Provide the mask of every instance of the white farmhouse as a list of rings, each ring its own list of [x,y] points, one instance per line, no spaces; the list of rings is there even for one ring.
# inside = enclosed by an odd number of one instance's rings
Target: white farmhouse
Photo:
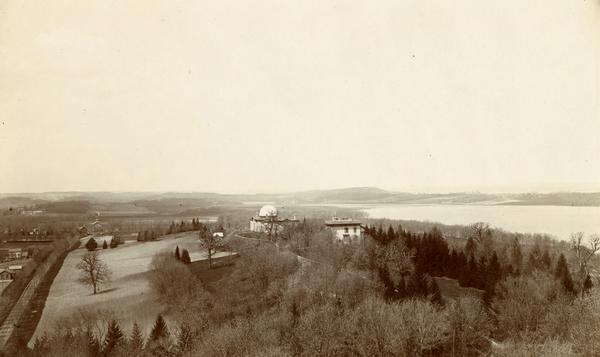
[[[362,240],[364,232],[364,227],[362,226],[360,221],[349,218],[343,218],[333,217],[332,220],[326,221],[325,225],[331,229],[334,235],[335,240],[341,242],[345,243],[349,243]]]

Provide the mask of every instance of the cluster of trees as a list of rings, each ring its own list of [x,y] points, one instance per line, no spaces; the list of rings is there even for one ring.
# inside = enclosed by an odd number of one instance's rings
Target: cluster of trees
[[[167,231],[167,234],[171,234],[184,232],[191,231],[197,231],[202,229],[205,225],[199,219],[193,218],[191,222],[187,222],[183,220],[179,223],[171,222]],[[221,226],[221,231],[223,229]]]
[[[144,335],[138,323],[134,322],[130,333],[128,334],[122,329],[118,320],[113,318],[108,321],[103,329],[93,328],[95,325],[80,326],[58,331],[53,334],[45,334],[35,340],[32,350],[22,351],[24,356],[88,356],[92,357],[111,356],[178,356],[187,355],[190,351],[196,336],[188,324],[180,324],[171,332],[162,315],[159,314],[148,336]],[[66,353],[61,355],[58,351]]]
[[[112,248],[116,248],[117,247],[123,243],[121,238],[116,236],[113,236],[109,244],[108,245],[105,239],[102,244],[102,249]],[[85,247],[88,251],[93,251],[97,249],[98,249],[98,244],[94,238],[91,238],[86,242]]]
[[[434,227],[431,231],[418,234],[412,233],[400,226],[395,230],[391,225],[387,229],[370,227],[366,232],[377,244],[378,251],[373,254],[384,257],[385,263],[370,267],[377,270],[389,296],[396,298],[424,295],[424,289],[418,294],[419,286],[426,286],[422,281],[423,276],[443,276],[458,280],[460,286],[476,288],[485,291],[484,297],[486,302],[494,295],[496,284],[507,277],[513,277],[538,271],[554,275],[565,291],[574,294],[578,292],[584,293],[590,289],[593,284],[589,273],[580,274],[579,288],[575,287],[564,253],[559,253],[557,258],[553,259],[547,247],[542,250],[538,243],[534,243],[525,260],[518,239],[514,237],[510,244],[509,252],[504,251],[504,260],[499,258],[492,235],[492,231],[486,224],[478,223],[470,226],[471,233],[462,249],[456,247],[450,248],[441,231]],[[405,280],[408,275],[409,285]]]
[[[180,254],[179,246],[177,246],[174,253],[174,257],[178,260],[185,264],[190,264],[191,262],[191,260],[188,249],[183,248]]]
[[[144,230],[143,232],[139,231],[137,234],[137,236],[136,240],[139,242],[156,241],[159,235],[152,229],[148,230]]]

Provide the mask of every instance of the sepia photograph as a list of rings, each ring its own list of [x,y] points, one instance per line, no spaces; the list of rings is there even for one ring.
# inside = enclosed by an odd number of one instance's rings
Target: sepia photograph
[[[418,357],[600,357],[600,0],[378,0],[257,0],[253,1],[155,0],[0,0],[0,357],[280,357],[345,356]]]

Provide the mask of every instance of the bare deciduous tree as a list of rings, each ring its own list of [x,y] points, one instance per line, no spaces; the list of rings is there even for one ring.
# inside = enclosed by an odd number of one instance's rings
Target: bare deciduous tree
[[[395,284],[397,284],[400,278],[402,278],[410,274],[414,269],[413,259],[414,257],[414,251],[408,249],[402,241],[398,239],[387,246],[379,252],[379,256],[380,264],[386,266],[391,274]]]
[[[111,276],[111,272],[105,262],[100,259],[100,253],[97,251],[89,251],[84,254],[76,267],[82,272],[78,281],[83,284],[92,286],[93,290],[93,294],[96,294],[100,286],[109,282]]]
[[[478,244],[482,244],[486,238],[491,237],[492,231],[488,223],[482,222],[477,222],[469,226],[469,236],[473,238]]]
[[[587,266],[589,261],[600,249],[600,236],[596,235],[591,235],[588,240],[589,244],[589,247],[584,244],[583,241],[584,234],[582,232],[579,232],[571,234],[571,246],[574,252],[580,266],[580,270],[587,272]]]
[[[209,264],[209,268],[212,268],[212,256],[216,249],[223,246],[223,238],[222,234],[213,233],[211,230],[204,226],[204,229],[200,229],[199,236],[201,247],[207,250]]]
[[[600,236],[596,235],[596,234],[589,236],[588,240],[589,246],[586,246],[583,240],[584,236],[583,232],[571,233],[571,247],[574,252],[579,265],[578,278],[577,278],[580,288],[583,286],[583,283],[589,273],[588,264],[590,260],[600,249]],[[580,289],[582,292],[583,295],[583,289]]]

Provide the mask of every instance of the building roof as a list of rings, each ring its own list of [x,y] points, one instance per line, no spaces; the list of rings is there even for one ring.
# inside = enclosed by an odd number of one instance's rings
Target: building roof
[[[281,218],[273,217],[275,218],[259,217],[252,217],[251,220],[256,222],[265,223],[263,222],[274,223],[280,223],[295,222],[299,222],[299,220],[295,218]]]
[[[259,212],[259,216],[262,217],[275,217],[278,215],[278,211],[277,210],[274,206],[270,205],[264,205],[260,210]]]
[[[0,248],[0,251],[11,253],[15,253],[22,252],[22,248]]]
[[[333,219],[325,222],[326,227],[327,226],[360,226],[361,222],[360,221],[349,218],[340,218],[334,217]]]

